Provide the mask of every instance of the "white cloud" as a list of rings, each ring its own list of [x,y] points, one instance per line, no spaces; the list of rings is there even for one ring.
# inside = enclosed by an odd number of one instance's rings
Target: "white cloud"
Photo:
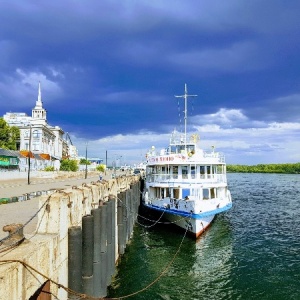
[[[203,115],[197,115],[190,118],[192,124],[219,124],[225,126],[232,126],[233,124],[244,123],[249,121],[248,119],[243,113],[240,109],[231,109],[221,108],[220,110],[215,113],[211,114]]]
[[[200,145],[205,150],[211,149],[211,146],[215,146],[217,151],[221,151],[225,154],[228,163],[235,164],[281,163],[291,162],[300,162],[300,156],[299,152],[300,146],[300,142],[299,138],[300,132],[300,123],[265,123],[263,127],[237,128],[239,127],[225,128],[216,124],[211,124],[195,127],[196,131],[200,136]],[[109,153],[109,159],[113,159],[116,155],[122,156],[125,164],[138,163],[144,160],[146,152],[151,146],[155,146],[157,150],[167,148],[171,133],[160,134],[153,132],[139,132],[141,133],[124,135],[120,134],[93,141],[89,141],[89,149],[91,156],[96,156],[105,159],[105,150]],[[237,115],[242,120],[244,120],[243,115],[234,110],[227,114],[232,116]],[[78,141],[78,145],[84,145],[83,141]],[[81,149],[81,153],[84,153],[85,149]],[[218,115],[220,112],[211,115]]]
[[[38,86],[39,82],[41,83],[42,97],[42,101],[46,100],[48,103],[55,100],[53,99],[63,93],[59,85],[55,82],[49,79],[45,74],[38,72],[26,72],[18,67],[13,75],[3,77],[2,81],[0,83],[0,99],[3,99],[2,104],[3,102],[2,108],[11,111],[15,109],[28,109],[28,101],[34,105],[36,99],[38,95]],[[13,99],[13,101],[7,102],[6,99]],[[29,100],[23,101],[28,98]]]
[[[16,72],[20,79],[21,83],[25,85],[25,86],[29,86],[30,88],[35,89],[38,87],[38,83],[41,82],[42,90],[42,91],[46,91],[52,94],[58,94],[62,91],[61,90],[58,84],[55,82],[49,79],[46,75],[42,73],[32,72],[27,73],[21,69],[17,69]],[[60,74],[57,72],[56,70],[56,74]],[[52,72],[53,74],[53,69]]]

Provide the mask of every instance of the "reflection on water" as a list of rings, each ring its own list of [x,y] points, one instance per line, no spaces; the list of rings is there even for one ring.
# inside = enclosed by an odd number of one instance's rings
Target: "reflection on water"
[[[229,182],[234,205],[230,211],[217,216],[212,225],[197,242],[186,237],[183,242],[179,252],[170,268],[152,285],[144,291],[128,299],[172,299],[176,300],[191,299],[300,299],[299,285],[300,277],[300,261],[299,257],[300,247],[299,239],[300,221],[300,175],[237,174],[229,174]],[[173,258],[183,238],[183,233],[170,225],[160,224],[151,228],[145,228],[139,225],[135,227],[133,238],[127,248],[118,268],[118,273],[109,292],[109,297],[119,297],[136,292],[148,286],[151,282],[155,281]]]

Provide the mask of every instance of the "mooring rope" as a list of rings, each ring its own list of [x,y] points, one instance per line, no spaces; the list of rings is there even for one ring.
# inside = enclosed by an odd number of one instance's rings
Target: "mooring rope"
[[[145,287],[141,289],[140,290],[127,295],[115,298],[111,298],[109,299],[116,300],[120,300],[128,298],[134,296],[143,292],[148,289],[152,286],[158,281],[160,280],[163,275],[167,272],[175,260],[182,246],[184,240],[186,236],[188,231],[188,227],[187,227],[178,248],[173,257],[163,270],[155,280],[154,280]],[[191,219],[190,217],[189,222]]]
[[[162,214],[159,218],[158,220],[148,219],[150,218],[145,217],[140,214],[137,213],[137,215],[138,217],[151,222],[155,223],[155,224],[148,226],[141,223],[137,221],[138,224],[143,227],[148,228],[152,227],[157,224],[164,224],[166,225],[175,224],[181,221],[187,217],[181,217],[177,220],[172,222],[168,221],[169,222],[163,221],[165,222],[160,222],[160,220],[163,216],[167,210],[166,207]],[[130,209],[121,199],[117,197],[117,198],[124,207],[126,207],[127,210],[131,215],[135,213],[134,212],[130,210]]]
[[[143,288],[137,291],[127,295],[119,297],[111,298],[96,297],[90,296],[86,294],[79,293],[57,282],[46,275],[42,273],[27,263],[21,260],[12,259],[4,260],[0,260],[0,265],[4,264],[13,263],[19,263],[21,264],[33,275],[32,271],[38,274],[53,284],[57,285],[58,288],[62,288],[63,289],[70,294],[82,298],[80,299],[101,300],[109,299],[114,300],[119,300],[129,298],[145,291],[148,289],[161,279],[161,278],[169,269],[175,260],[181,248],[188,231],[188,228],[186,228],[185,232],[181,241],[178,248],[173,257],[170,261],[158,276],[153,281]]]

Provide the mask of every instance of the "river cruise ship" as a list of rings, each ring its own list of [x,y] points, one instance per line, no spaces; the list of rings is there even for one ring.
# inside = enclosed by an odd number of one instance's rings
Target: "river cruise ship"
[[[175,131],[171,135],[170,142],[167,148],[157,151],[154,146],[147,152],[147,160],[145,176],[145,187],[143,199],[143,204],[146,209],[158,212],[162,218],[180,227],[196,238],[201,235],[211,223],[216,215],[229,210],[232,206],[231,194],[227,187],[226,166],[224,155],[216,151],[213,146],[208,152],[200,148],[199,143],[199,137],[196,133],[188,137],[186,132],[187,112],[187,100],[189,96],[197,96],[187,94],[187,88],[185,84],[185,94],[177,97],[183,97],[185,102],[185,133],[181,134]]]

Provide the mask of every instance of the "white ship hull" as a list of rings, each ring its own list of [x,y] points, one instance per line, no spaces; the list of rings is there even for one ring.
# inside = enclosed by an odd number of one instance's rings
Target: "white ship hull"
[[[187,232],[188,235],[197,238],[209,227],[214,218],[216,214],[229,210],[232,206],[231,201],[224,206],[216,209],[212,211],[199,214],[195,214],[189,213],[182,211],[178,211],[171,209],[166,209],[165,207],[161,207],[147,203],[143,203],[144,207],[149,211],[155,212],[160,218],[168,221],[169,223],[181,228],[182,229]]]
[[[181,228],[185,231],[191,236],[197,238],[207,229],[213,220],[215,216],[215,215],[210,216],[199,219],[195,219],[172,214],[166,212],[163,217],[170,222]]]

